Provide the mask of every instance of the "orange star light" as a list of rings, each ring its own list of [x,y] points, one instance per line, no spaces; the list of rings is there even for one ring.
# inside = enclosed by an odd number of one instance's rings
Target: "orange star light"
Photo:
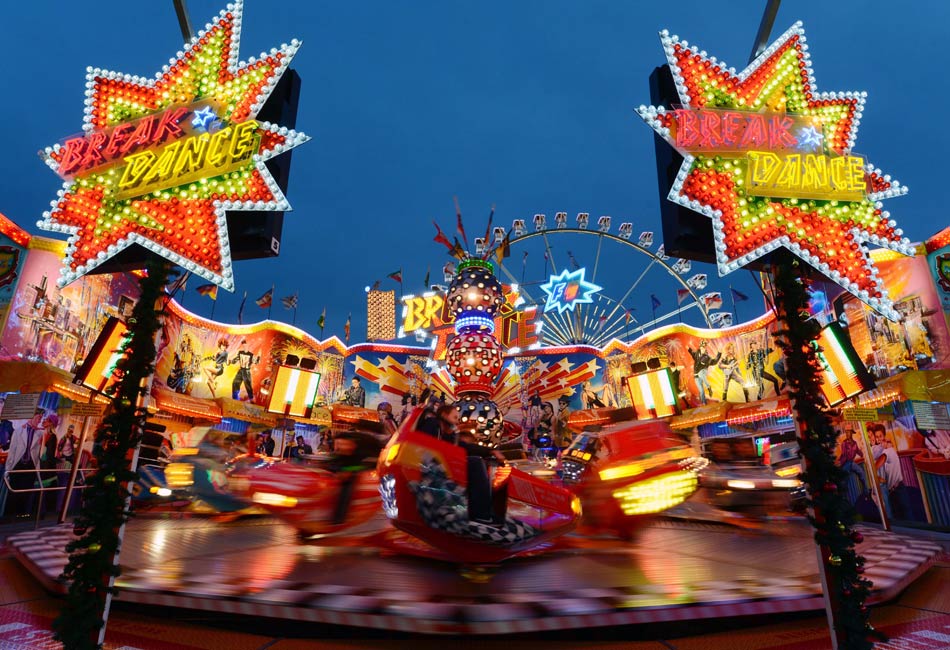
[[[259,211],[291,209],[264,162],[309,140],[306,134],[255,119],[301,45],[297,40],[243,63],[237,60],[244,3],[239,0],[225,9],[152,79],[87,68],[84,134],[45,149],[44,161],[66,181],[51,209],[37,225],[41,228],[70,235],[59,285],[66,285],[135,243],[230,291],[234,289],[226,216],[228,210]]]
[[[783,245],[876,310],[893,319],[899,318],[868,254],[867,242],[912,256],[914,249],[879,201],[906,193],[907,189],[852,152],[867,93],[817,93],[801,23],[796,23],[740,73],[664,31],[660,36],[683,107],[640,106],[638,114],[685,157],[668,196],[670,200],[712,218],[719,273],[724,276]]]

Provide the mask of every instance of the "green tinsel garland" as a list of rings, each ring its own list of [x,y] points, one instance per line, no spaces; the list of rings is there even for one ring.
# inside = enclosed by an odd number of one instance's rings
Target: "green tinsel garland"
[[[821,369],[816,352],[820,325],[808,312],[807,278],[802,278],[803,270],[798,260],[777,264],[775,268],[776,304],[785,329],[779,331],[776,341],[784,352],[790,397],[794,400],[796,415],[801,427],[800,449],[807,462],[807,469],[801,478],[807,487],[813,514],[809,515],[826,567],[829,596],[835,612],[840,650],[867,650],[874,646],[869,636],[884,638],[869,625],[869,612],[865,603],[870,593],[871,582],[862,577],[865,560],[855,552],[855,544],[862,542],[863,536],[853,529],[856,514],[845,494],[846,473],[835,464],[834,451],[838,434],[834,427],[821,390]]]
[[[118,547],[118,527],[130,517],[125,505],[129,494],[127,485],[137,477],[130,469],[132,455],[141,438],[147,413],[136,406],[142,391],[143,381],[153,373],[156,354],[154,341],[161,322],[155,307],[168,280],[169,270],[165,262],[154,262],[147,265],[147,276],[140,281],[141,295],[127,323],[130,334],[127,353],[116,366],[122,377],[112,392],[111,412],[105,417],[95,435],[93,454],[98,470],[87,478],[81,511],[75,521],[75,531],[80,536],[66,547],[71,556],[61,578],[70,584],[66,600],[60,615],[53,623],[55,638],[63,643],[65,650],[92,650],[98,648],[97,637],[103,624],[103,610],[108,588],[108,577],[119,575],[119,568],[112,563]]]

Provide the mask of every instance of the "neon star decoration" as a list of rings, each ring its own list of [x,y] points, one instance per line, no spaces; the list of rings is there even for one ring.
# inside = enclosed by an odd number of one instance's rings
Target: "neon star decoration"
[[[42,229],[70,234],[59,286],[63,286],[90,271],[135,243],[230,291],[234,289],[226,216],[226,211],[285,211],[291,208],[264,162],[309,140],[306,134],[255,119],[301,45],[297,40],[242,63],[238,58],[243,2],[239,1],[229,6],[151,79],[88,67],[84,135],[45,149],[45,162],[66,181],[51,209],[37,225]]]
[[[573,311],[576,305],[593,303],[593,295],[603,288],[585,280],[585,269],[581,268],[574,271],[563,270],[559,275],[550,276],[548,283],[540,285],[540,289],[546,293],[547,299],[544,311],[548,312],[557,309],[559,314],[569,310]]]
[[[796,23],[740,73],[663,30],[661,39],[683,108],[671,110],[664,107],[640,106],[638,114],[685,157],[668,196],[670,200],[712,218],[719,274],[726,275],[783,245],[889,319],[899,318],[868,254],[867,242],[911,256],[913,249],[879,201],[906,193],[907,189],[853,153],[866,93],[818,92],[801,23]]]

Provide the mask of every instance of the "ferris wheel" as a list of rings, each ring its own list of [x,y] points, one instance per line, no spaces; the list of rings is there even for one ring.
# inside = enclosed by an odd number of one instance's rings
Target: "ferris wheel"
[[[616,233],[611,232],[611,217],[602,215],[591,229],[589,213],[578,213],[575,224],[569,224],[566,212],[557,212],[552,228],[544,214],[534,214],[530,230],[524,219],[514,219],[510,232],[500,227],[493,228],[491,243],[475,239],[476,255],[482,254],[491,246],[506,249],[504,258],[497,262],[500,279],[518,287],[526,306],[536,306],[543,321],[542,344],[548,346],[585,344],[600,347],[614,338],[631,340],[659,326],[680,322],[707,328],[729,326],[732,322],[732,314],[714,311],[723,307],[722,293],[710,289],[708,275],[688,260],[672,258],[665,254],[662,243],[654,248],[654,232],[645,231],[634,237],[633,223],[621,223]]]

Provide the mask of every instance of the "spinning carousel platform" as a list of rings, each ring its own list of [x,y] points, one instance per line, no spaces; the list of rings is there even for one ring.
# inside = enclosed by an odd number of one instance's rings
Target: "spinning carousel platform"
[[[493,635],[821,610],[823,602],[811,529],[804,521],[772,522],[760,529],[661,519],[647,525],[631,543],[605,537],[568,536],[545,553],[513,560],[483,572],[394,552],[414,544],[380,519],[342,535],[301,542],[293,529],[269,517],[223,522],[198,519],[136,519],[128,524],[122,554],[122,574],[117,583],[122,601],[250,616],[426,634],[470,634]],[[865,576],[873,582],[873,603],[893,599],[932,565],[943,549],[936,543],[863,526],[859,551],[867,560]],[[59,576],[66,562],[65,545],[73,537],[70,525],[13,535],[6,541],[21,563],[51,591],[64,592]]]

